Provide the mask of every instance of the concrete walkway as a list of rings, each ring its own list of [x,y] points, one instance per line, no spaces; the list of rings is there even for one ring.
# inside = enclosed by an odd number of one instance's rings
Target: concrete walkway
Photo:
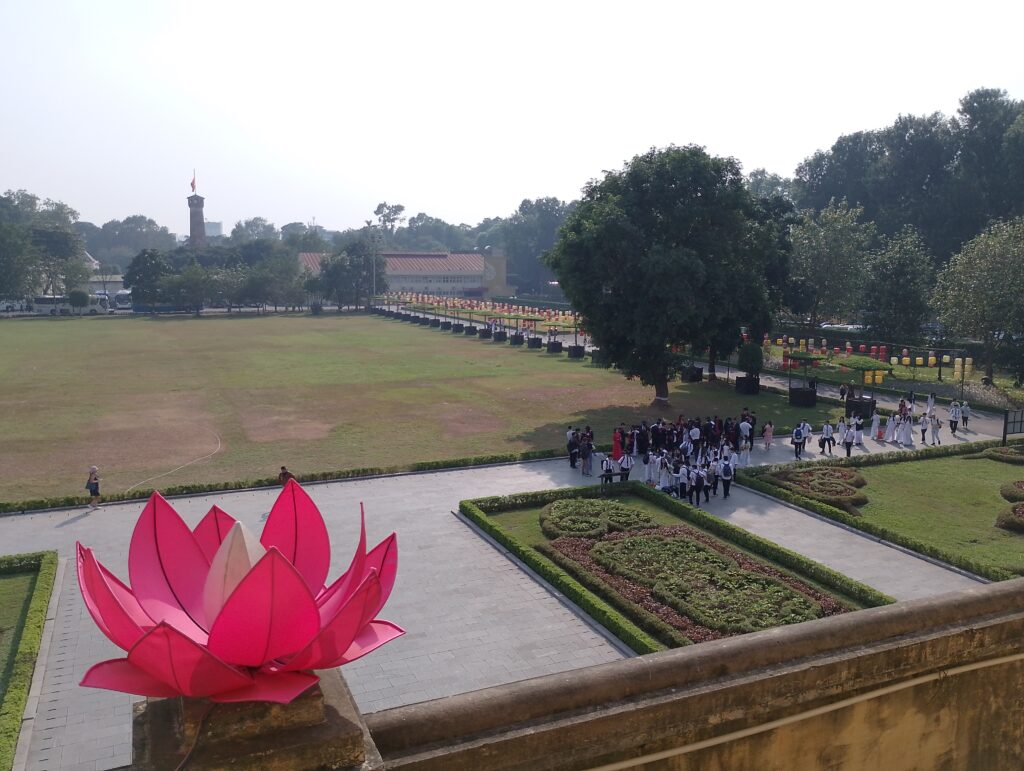
[[[624,654],[450,513],[461,499],[582,484],[583,479],[561,459],[535,463],[313,485],[308,488],[325,515],[332,540],[332,577],[346,568],[358,530],[358,503],[366,502],[368,533],[371,545],[395,529],[399,534],[399,577],[383,616],[407,628],[408,634],[344,669],[361,710],[367,712],[618,659]],[[27,712],[31,742],[19,748],[16,769],[109,769],[130,763],[130,714],[133,697],[76,686],[90,664],[122,654],[99,633],[80,600],[72,555],[76,539],[94,548],[100,559],[119,576],[126,577],[127,546],[142,504],[111,505],[91,515],[82,511],[54,512],[0,518],[0,541],[6,554],[56,548],[64,562],[45,660],[41,690]],[[972,584],[968,578],[749,491],[737,490],[728,502],[714,498],[709,511],[791,549],[805,554],[900,599],[938,594]],[[173,502],[186,521],[193,525],[215,503],[258,532],[277,490],[204,495]],[[751,463],[791,461],[791,447],[781,439],[770,453],[755,449]],[[899,451],[870,441],[862,452]]]

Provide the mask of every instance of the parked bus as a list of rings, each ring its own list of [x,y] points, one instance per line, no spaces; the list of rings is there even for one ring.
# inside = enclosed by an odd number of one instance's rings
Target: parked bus
[[[44,295],[46,296],[36,296],[32,301],[33,312],[39,315],[48,315],[52,316],[63,315],[75,315],[79,313],[93,316],[108,313],[109,309],[108,297],[96,295],[89,295],[89,303],[83,308],[77,309],[72,306],[66,296]]]
[[[114,301],[114,307],[118,310],[131,310],[133,306],[132,303],[132,294],[130,289],[122,289],[115,294]]]

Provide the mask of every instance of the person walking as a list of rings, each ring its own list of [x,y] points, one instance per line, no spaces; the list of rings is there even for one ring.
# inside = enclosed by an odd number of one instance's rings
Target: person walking
[[[802,426],[798,424],[793,430],[791,438],[791,443],[794,449],[795,459],[798,461],[802,459],[802,455],[805,438],[803,433]]]
[[[855,440],[855,444],[859,446],[863,446],[863,437],[864,419],[861,414],[857,414],[854,418],[853,425]]]
[[[841,416],[836,427],[835,432],[838,436],[838,442],[841,444],[845,444],[845,437],[848,431],[848,428],[845,416]]]
[[[729,498],[730,494],[730,488],[733,478],[733,467],[730,459],[723,457],[719,462],[717,472],[717,477],[721,481],[723,493],[723,500]]]
[[[707,485],[705,489],[705,494],[709,491],[713,495],[717,497],[718,487],[718,463],[717,459],[709,459],[706,463],[706,467]]]
[[[877,441],[881,441],[883,436],[880,425],[880,416],[877,409],[873,409],[871,417],[870,432],[870,436]]]
[[[581,442],[579,432],[577,431],[572,431],[569,436],[567,447],[569,462],[571,468],[576,470],[580,454],[580,446]]]
[[[921,444],[926,445],[926,436],[929,425],[929,418],[927,413],[922,413],[919,420],[919,426],[921,433]]]
[[[774,431],[773,421],[767,420],[762,429],[762,436],[764,443],[764,448],[766,452],[770,452],[773,439]]]
[[[960,406],[963,428],[966,433],[968,429],[969,420],[971,416],[971,409],[967,400],[964,400]]]
[[[287,469],[285,465],[280,467],[280,472],[278,476],[278,480],[279,484],[283,487],[287,485],[288,481],[295,479],[294,474]]]
[[[893,415],[886,416],[884,433],[882,441],[886,443],[890,443],[894,440],[894,435],[898,419],[898,416]]]
[[[632,469],[634,465],[634,461],[633,456],[627,453],[622,456],[619,461],[620,479],[622,481],[628,481]]]
[[[582,476],[592,476],[592,458],[594,450],[594,446],[592,442],[589,438],[584,437],[581,443],[579,452],[582,463]]]
[[[100,500],[100,479],[97,466],[94,465],[89,468],[89,473],[85,487],[88,491],[91,497],[89,507],[90,511],[95,510],[101,507]]]
[[[855,431],[851,430],[848,430],[843,437],[843,444],[847,458],[851,457],[851,452],[855,442]]]
[[[952,435],[956,436],[959,421],[961,417],[961,413],[959,403],[955,400],[948,406],[948,418]]]
[[[930,415],[929,420],[932,437],[932,445],[935,446],[936,444],[941,446],[941,439],[939,432],[942,424],[937,415],[934,412]]]
[[[834,430],[828,419],[826,418],[821,430],[821,453],[831,455],[835,445]]]

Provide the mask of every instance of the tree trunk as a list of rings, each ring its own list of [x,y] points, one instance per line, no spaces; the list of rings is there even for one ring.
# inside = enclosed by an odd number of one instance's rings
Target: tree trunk
[[[994,375],[993,369],[994,365],[994,354],[995,348],[993,336],[987,335],[985,342],[985,367],[986,375],[989,379],[991,381]]]
[[[664,376],[655,381],[654,385],[655,389],[655,398],[652,406],[669,407],[668,379]]]
[[[716,368],[717,350],[715,346],[711,346],[708,351],[708,381],[713,381],[717,380]]]

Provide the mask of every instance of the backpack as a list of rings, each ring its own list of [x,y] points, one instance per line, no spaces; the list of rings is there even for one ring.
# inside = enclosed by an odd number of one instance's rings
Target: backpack
[[[793,433],[793,439],[796,443],[803,440],[803,433],[800,427],[797,427]]]
[[[731,463],[723,463],[721,474],[722,479],[727,480],[731,480],[732,476],[732,468]]]

